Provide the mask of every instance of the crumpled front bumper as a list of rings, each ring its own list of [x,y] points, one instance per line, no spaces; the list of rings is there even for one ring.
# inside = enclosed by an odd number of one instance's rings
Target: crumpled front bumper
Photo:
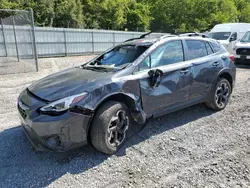
[[[76,148],[87,144],[87,131],[88,127],[91,117],[86,115],[68,112],[59,116],[55,116],[41,115],[33,120],[28,116],[24,119],[20,114],[20,117],[24,131],[32,145],[36,150],[41,151],[51,150],[56,151],[60,151],[62,152]]]
[[[87,110],[78,112],[68,111],[60,115],[53,116],[51,115],[41,114],[38,109],[46,104],[44,101],[34,96],[25,90],[19,96],[17,105],[20,119],[25,132],[28,138],[35,149],[40,151],[49,150],[62,151],[66,151],[87,144],[87,134],[89,126],[92,116],[92,112]]]

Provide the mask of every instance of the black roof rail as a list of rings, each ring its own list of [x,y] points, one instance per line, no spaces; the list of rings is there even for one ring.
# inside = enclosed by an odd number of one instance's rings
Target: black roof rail
[[[149,32],[144,34],[139,37],[135,38],[133,38],[123,41],[126,42],[134,40],[139,39],[140,39],[144,38],[152,33],[152,31]]]
[[[188,32],[190,33],[182,33],[178,35],[181,36],[187,36],[192,37],[199,36],[203,38],[211,38],[207,35],[202,33],[192,32]]]

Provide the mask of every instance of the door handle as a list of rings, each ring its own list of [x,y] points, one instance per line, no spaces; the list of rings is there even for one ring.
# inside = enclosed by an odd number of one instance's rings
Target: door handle
[[[219,62],[214,62],[212,65],[216,67],[219,66]]]
[[[189,72],[189,68],[187,68],[182,70],[179,72],[182,74],[187,74]]]

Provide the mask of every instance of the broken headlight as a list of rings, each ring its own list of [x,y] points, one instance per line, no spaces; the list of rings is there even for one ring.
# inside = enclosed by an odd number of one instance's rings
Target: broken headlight
[[[87,94],[88,93],[83,93],[81,94],[75,95],[58,100],[53,102],[46,105],[41,108],[40,107],[40,111],[43,113],[52,114],[58,114],[62,113],[66,111],[75,104],[84,99]]]

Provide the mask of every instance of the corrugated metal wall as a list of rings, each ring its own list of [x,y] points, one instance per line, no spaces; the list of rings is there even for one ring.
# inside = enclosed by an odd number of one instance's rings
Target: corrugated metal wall
[[[20,57],[25,58],[33,58],[34,55],[33,50],[33,41],[31,33],[31,29],[30,25],[29,27],[16,26],[16,35],[17,43],[15,41],[13,26],[8,25],[4,25],[4,28],[0,27],[0,57],[17,57],[16,46],[17,44],[19,54]]]
[[[138,37],[145,33],[139,32],[111,31],[107,30],[94,30],[82,29],[60,28],[36,27],[35,30],[38,57],[47,57],[64,56],[73,55],[94,54],[102,52],[126,40],[131,38]],[[28,58],[33,57],[33,53],[31,33],[31,27],[27,26],[16,26],[17,44],[20,56]],[[0,27],[0,56],[5,57],[7,51],[7,56],[16,56],[16,51],[13,28],[11,25],[4,25],[4,29]],[[5,39],[6,49],[5,48],[3,36],[3,30],[5,35]],[[163,35],[160,33],[154,33],[150,35]]]

